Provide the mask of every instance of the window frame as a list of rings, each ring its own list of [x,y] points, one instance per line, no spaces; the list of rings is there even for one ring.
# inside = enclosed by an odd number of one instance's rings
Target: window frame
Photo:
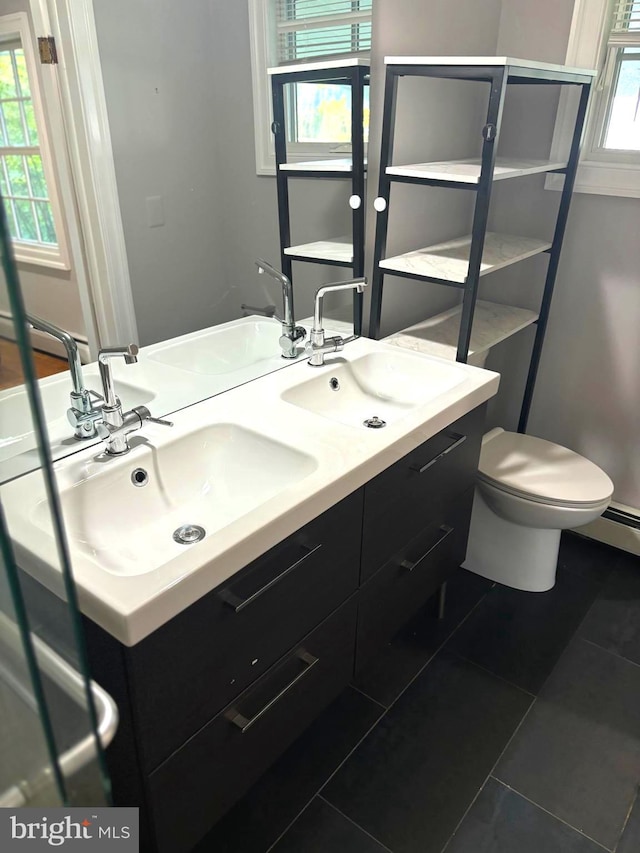
[[[640,151],[606,149],[600,146],[610,102],[615,63],[611,58],[614,49],[607,46],[613,4],[611,0],[575,0],[573,15],[565,63],[570,66],[598,69],[585,126],[581,159],[574,188],[576,192],[640,198]],[[575,115],[575,104],[570,91],[562,91],[560,98],[551,152],[552,158],[562,157],[569,147]],[[547,175],[545,188],[561,190],[565,179],[560,175]]]
[[[253,97],[256,170],[257,175],[275,175],[275,154],[274,139],[270,129],[273,120],[272,105],[271,79],[267,72],[267,68],[275,64],[273,58],[273,46],[275,41],[276,25],[270,13],[271,0],[248,0]],[[286,147],[289,161],[300,162],[312,159],[344,159],[348,143],[325,143],[313,142],[305,143],[289,142]],[[320,56],[316,61],[340,59],[339,56]],[[366,57],[364,53],[350,53],[343,58]]]
[[[44,111],[38,68],[34,48],[34,40],[27,14],[23,11],[0,16],[0,44],[19,40],[24,53],[32,101],[38,132],[39,143],[37,147],[41,158],[57,237],[57,245],[36,244],[11,237],[16,262],[66,271],[70,270],[69,256],[65,224]],[[21,147],[15,146],[17,154]]]

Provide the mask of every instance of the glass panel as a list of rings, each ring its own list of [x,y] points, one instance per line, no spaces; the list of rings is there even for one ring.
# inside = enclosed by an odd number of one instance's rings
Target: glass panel
[[[19,233],[21,239],[31,241],[38,241],[38,234],[35,220],[35,216],[32,202],[27,200],[15,200],[14,205],[16,214]]]
[[[41,157],[40,155],[31,155],[26,158],[27,166],[29,173],[29,177],[34,198],[48,198],[48,192]]]
[[[0,98],[9,98],[16,97],[16,92],[14,71],[11,59],[11,51],[0,51]]]
[[[23,49],[17,49],[15,52],[15,60],[18,74],[18,78],[20,90],[23,97],[29,97],[31,93],[30,88],[28,75],[24,53]]]
[[[351,141],[351,87],[347,85],[320,83],[297,83],[295,87],[297,139],[294,141],[303,142],[345,143]],[[367,85],[364,89],[364,130],[365,142],[368,138],[369,124],[369,88]]]
[[[622,150],[640,150],[640,48],[630,48],[619,51],[618,64],[613,97],[610,109],[604,148]]]
[[[8,136],[8,144],[11,146],[24,146],[27,142],[19,102],[17,101],[6,101],[2,103],[3,113]]]
[[[11,192],[12,196],[24,197],[28,197],[29,193],[28,185],[24,169],[24,158],[19,155],[7,155],[5,160],[9,177]]]
[[[55,245],[57,241],[50,202],[35,202],[35,206],[37,214],[42,242],[51,245]]]
[[[6,210],[8,230],[12,237],[18,239],[18,233],[17,226],[13,212],[11,204],[6,204]]]
[[[38,717],[45,734],[49,723],[50,741],[49,762],[42,748],[43,735],[27,730],[27,713],[22,719],[19,704],[13,698],[0,706],[0,713],[5,713],[0,730],[11,733],[11,743],[6,745],[11,763],[10,780],[3,776],[3,762],[9,769],[9,760],[0,755],[0,785],[18,786],[28,805],[41,804],[42,780],[48,780],[47,796],[54,800],[56,792],[51,779],[51,761],[55,759],[60,768],[58,800],[72,806],[109,805],[109,785],[96,732],[96,710],[89,684],[75,586],[73,582],[42,415],[42,405],[26,334],[26,320],[10,243],[6,238],[5,205],[0,203],[0,247],[4,277],[0,273],[0,311],[15,319],[12,338],[0,339],[0,517],[4,517],[11,544],[11,569],[17,580],[18,597],[24,604],[22,616],[28,646],[32,646],[35,666],[30,680],[24,679],[24,702],[40,694],[45,711]],[[28,477],[28,493],[44,497],[38,504],[39,525],[44,523],[50,532],[52,546],[47,555],[47,586],[43,585],[43,564],[31,550],[31,542],[21,534],[23,508],[12,497],[12,480],[23,480]],[[30,436],[31,473],[23,474],[12,455],[2,451],[17,439]],[[0,683],[8,658],[1,641],[3,621],[0,617]],[[72,749],[83,758],[80,762],[72,761]],[[33,456],[39,457],[41,467],[34,470]],[[0,597],[3,592],[0,574]]]
[[[25,117],[29,138],[29,144],[35,146],[39,145],[39,140],[34,109],[31,99],[23,102]]]

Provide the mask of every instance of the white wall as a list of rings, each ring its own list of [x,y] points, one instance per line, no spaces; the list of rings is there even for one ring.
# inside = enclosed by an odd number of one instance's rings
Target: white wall
[[[640,312],[640,200],[576,193],[573,198],[529,426],[529,432],[573,448],[603,467],[615,482],[615,500],[640,508],[640,336],[637,331]],[[497,48],[499,53],[563,63],[574,0],[504,0]],[[493,200],[495,219],[517,232],[545,235],[552,228],[559,194],[543,188],[543,179],[527,179],[529,185],[502,187]],[[503,370],[501,422],[514,426],[530,342],[519,336],[497,350],[489,365]],[[538,297],[546,266],[544,261],[519,265],[518,272],[503,278],[518,304],[529,304]],[[529,116],[535,130],[533,144],[550,143],[554,114],[538,95]],[[506,135],[523,142],[522,117],[512,114]]]

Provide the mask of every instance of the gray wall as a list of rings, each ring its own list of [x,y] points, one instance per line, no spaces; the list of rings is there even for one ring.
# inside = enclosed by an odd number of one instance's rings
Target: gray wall
[[[501,8],[500,0],[460,0],[453,15],[450,0],[375,0],[372,60],[372,111],[371,152],[380,151],[385,55],[482,55],[495,53]],[[486,89],[477,84],[404,78],[399,83],[394,162],[406,163],[478,154],[481,142],[482,111],[486,109]],[[472,211],[470,193],[404,185],[392,187],[387,256],[465,234],[470,228]],[[386,276],[385,283],[381,333],[388,334],[453,305],[459,300],[458,292],[447,288]],[[374,153],[370,159],[367,213],[367,255],[371,264],[375,229],[373,201],[377,194],[378,168]]]
[[[248,11],[246,0],[191,0],[187,7],[165,0],[93,0],[114,153],[116,173],[140,342],[147,344],[239,317],[241,303],[260,305],[279,302],[278,286],[259,276],[253,262],[258,255],[279,265],[279,243],[275,178],[256,175]],[[346,182],[295,181],[291,189],[292,237],[297,242],[348,233],[350,228],[349,187]],[[300,317],[311,314],[313,293],[322,282],[346,277],[343,271],[305,264],[295,264],[296,313]],[[164,198],[165,225],[152,228],[147,225],[146,198],[156,196]]]
[[[218,261],[221,252],[224,209],[220,204],[219,176],[222,170],[216,135],[212,82],[217,77],[211,41],[208,0],[190,0],[188,7],[166,0],[93,0],[114,154],[116,174],[140,343],[147,344],[233,317],[227,291],[221,284]],[[146,198],[158,196],[163,198],[165,225],[151,228],[147,222]]]
[[[640,316],[640,200],[578,193],[574,194],[529,426],[529,432],[565,445],[587,456],[608,472],[615,484],[615,500],[640,508],[640,336],[637,329]],[[574,0],[504,0],[497,49],[498,53],[563,63]],[[545,236],[553,226],[559,193],[543,189],[542,178],[500,187],[493,200],[494,223],[517,233]],[[494,352],[488,365],[503,370],[503,384],[494,418],[506,426],[515,423],[531,336],[516,336]],[[546,262],[540,259],[522,264],[490,283],[493,296],[501,283],[517,304],[529,305],[538,299]],[[554,113],[539,95],[528,104],[527,127],[533,131],[532,146],[550,145]],[[512,113],[506,113],[506,141],[523,144],[527,136],[521,104],[512,103]]]

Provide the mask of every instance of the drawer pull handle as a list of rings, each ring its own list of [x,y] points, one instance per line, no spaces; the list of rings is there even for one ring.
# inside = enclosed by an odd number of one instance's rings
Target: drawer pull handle
[[[466,435],[461,435],[453,433],[447,436],[454,440],[447,448],[421,467],[419,466],[411,466],[411,470],[421,474],[423,473],[444,457],[466,441],[467,437]]]
[[[225,717],[243,733],[244,733],[252,726],[275,705],[319,662],[319,658],[312,655],[304,649],[300,649],[295,655],[304,665],[303,669],[283,688],[258,711],[253,717],[249,718],[245,717],[241,712],[236,709],[232,708],[225,713]]]
[[[219,591],[218,595],[223,601],[237,613],[239,613],[301,565],[306,560],[315,553],[322,547],[322,542],[313,546],[300,545],[304,552],[302,556],[256,591],[245,598],[240,597],[230,589],[226,588]]]
[[[438,538],[416,561],[404,560],[400,563],[400,567],[409,571],[413,571],[428,555],[450,535],[454,528],[447,525],[443,525],[438,529],[441,534]]]

